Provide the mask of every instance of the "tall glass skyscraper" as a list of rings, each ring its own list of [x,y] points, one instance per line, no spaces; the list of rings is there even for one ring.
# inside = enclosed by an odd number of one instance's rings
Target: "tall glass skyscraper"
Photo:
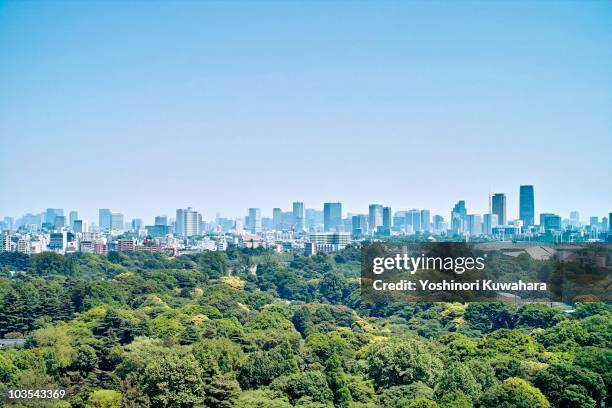
[[[492,214],[497,215],[499,225],[507,225],[506,212],[506,195],[502,193],[495,193],[492,198]]]
[[[100,231],[109,231],[111,228],[111,210],[109,209],[99,209],[99,227]]]
[[[297,231],[302,231],[305,227],[305,211],[303,202],[293,202],[293,220],[294,226]]]
[[[369,218],[368,222],[370,231],[374,232],[378,227],[383,225],[383,206],[379,204],[370,204],[369,207]]]
[[[342,225],[342,205],[339,201],[335,203],[324,203],[324,231],[337,231]]]
[[[520,188],[519,217],[523,222],[523,226],[533,226],[534,224],[535,213],[534,208],[534,187],[531,185],[521,185]]]

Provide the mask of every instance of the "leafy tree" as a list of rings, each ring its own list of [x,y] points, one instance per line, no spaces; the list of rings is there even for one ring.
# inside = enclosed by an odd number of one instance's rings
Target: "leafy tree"
[[[438,405],[433,401],[427,398],[423,397],[418,397],[404,406],[407,408],[437,408]]]
[[[197,327],[193,325],[189,325],[183,332],[180,338],[180,344],[185,345],[193,344],[199,340],[201,336],[200,331]]]
[[[204,339],[193,345],[192,351],[201,368],[206,375],[211,377],[215,375],[231,373],[239,369],[244,359],[244,353],[239,345],[226,338],[218,338],[214,339]]]
[[[224,408],[230,408],[234,406],[235,402],[241,391],[239,384],[232,376],[226,375],[217,375],[208,378],[204,381],[205,399],[205,406]]]
[[[379,405],[386,407],[400,407],[404,406],[414,399],[422,397],[429,399],[433,398],[434,391],[429,387],[421,382],[415,382],[408,385],[392,386],[385,389],[380,389],[380,395],[378,399]]]
[[[292,408],[292,406],[288,401],[286,397],[277,395],[269,391],[270,390],[259,389],[257,390],[249,390],[242,393],[234,403],[235,408]]]
[[[472,408],[473,406],[472,400],[460,391],[454,391],[452,392],[444,393],[438,401],[438,406],[441,408]]]
[[[35,275],[39,276],[62,275],[69,276],[73,274],[74,270],[74,263],[71,258],[63,256],[54,252],[43,252],[39,254],[32,255],[31,266],[31,272]]]
[[[143,374],[144,388],[146,393],[151,399],[153,406],[185,408],[196,406],[204,403],[205,393],[202,370],[193,356],[180,354],[175,352],[171,352],[150,361],[145,367]]]
[[[344,285],[344,281],[343,276],[336,272],[332,272],[325,275],[320,284],[319,290],[322,296],[331,303],[340,303],[343,297]]]
[[[433,385],[442,373],[442,361],[432,353],[425,343],[415,339],[408,339],[402,341],[382,342],[372,345],[365,358],[368,365],[368,373],[378,387],[387,387],[395,385],[408,384],[414,381],[421,381],[429,385]]]
[[[324,373],[320,371],[308,371],[306,372],[293,374],[289,376],[282,377],[276,380],[272,384],[272,388],[280,391],[287,395],[290,402],[294,404],[303,397],[309,397],[316,402],[326,403],[333,400],[334,396],[332,390],[328,387],[328,382]]]
[[[294,314],[292,318],[292,323],[294,324],[295,328],[303,337],[307,337],[310,333],[313,326],[312,315],[307,307],[300,307]]]
[[[484,393],[479,402],[479,407],[504,407],[527,408],[548,408],[551,406],[539,389],[532,386],[523,379],[512,377],[496,385]]]
[[[90,395],[88,403],[87,408],[122,408],[122,394],[118,391],[103,389],[99,389],[101,390],[96,390]]]
[[[473,302],[469,304],[465,311],[464,316],[469,325],[475,329],[485,333],[502,328],[512,329],[516,325],[517,317],[514,306],[504,302],[480,303]]]
[[[534,380],[534,384],[541,390],[554,405],[560,406],[564,391],[571,385],[575,386],[570,394],[565,399],[575,399],[575,394],[581,392],[591,398],[599,405],[605,398],[606,394],[605,385],[600,375],[586,369],[577,366],[563,365],[553,365],[537,374]]]
[[[440,379],[436,385],[434,396],[438,400],[445,394],[449,392],[460,392],[474,402],[478,397],[481,391],[481,387],[472,374],[469,368],[464,364],[457,362],[452,362],[444,371]]]
[[[566,319],[566,316],[559,310],[544,304],[532,303],[534,304],[527,304],[521,307],[518,312],[518,319],[517,326],[526,326],[538,328],[547,328],[555,325],[559,322]]]
[[[327,382],[333,394],[333,398],[334,406],[340,408],[348,408],[352,401],[351,395],[346,380],[345,375],[340,365],[340,362],[336,354],[327,360],[325,369],[325,373],[327,377]]]
[[[291,374],[297,371],[297,362],[290,346],[287,342],[277,347],[267,351],[257,351],[249,354],[246,359],[238,374],[238,380],[242,388],[254,388],[270,384],[272,380],[286,374]]]
[[[94,370],[97,368],[99,361],[95,349],[87,344],[83,344],[76,348],[76,355],[72,364],[72,369],[80,371],[83,375]]]

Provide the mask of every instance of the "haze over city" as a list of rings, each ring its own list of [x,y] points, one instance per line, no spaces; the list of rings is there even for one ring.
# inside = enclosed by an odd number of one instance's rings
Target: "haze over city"
[[[370,203],[380,203],[398,210],[424,207],[447,218],[456,200],[464,200],[470,212],[486,213],[489,193],[506,193],[508,218],[518,218],[519,184],[534,184],[536,213],[553,212],[566,218],[571,210],[578,210],[583,218],[606,215],[610,211],[612,162],[612,34],[609,22],[612,2],[518,3],[450,3],[440,8],[421,2],[349,3],[240,3],[218,2],[158,3],[144,9],[140,3],[5,3],[0,4],[0,140],[0,215],[18,216],[52,207],[78,210],[82,218],[96,221],[98,208],[110,208],[146,220],[190,205],[212,220],[217,212],[229,217],[244,216],[248,207],[259,207],[269,217],[273,207],[290,208],[292,201],[303,201],[307,208],[322,209],[323,202],[342,201],[344,212],[365,213]]]

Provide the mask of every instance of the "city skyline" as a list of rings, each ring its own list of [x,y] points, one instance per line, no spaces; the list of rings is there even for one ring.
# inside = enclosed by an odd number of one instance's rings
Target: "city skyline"
[[[611,2],[449,3],[442,7],[424,2],[370,3],[260,3],[256,5],[224,2],[162,3],[144,9],[137,3],[3,2],[0,6],[0,90],[0,198],[0,214],[20,214],[49,206],[80,210],[83,216],[93,220],[98,207],[117,209],[127,216],[151,219],[161,211],[171,216],[175,209],[192,206],[211,219],[217,210],[229,216],[240,216],[248,206],[269,209],[303,199],[308,208],[320,208],[324,202],[341,201],[346,211],[363,213],[372,200],[396,209],[425,208],[446,216],[455,201],[465,200],[471,213],[486,213],[488,193],[506,193],[508,216],[518,216],[519,184],[536,185],[536,212],[606,214],[611,201],[612,147],[612,53]]]
[[[322,203],[318,206],[309,206],[303,201],[293,201],[284,207],[275,206],[271,208],[255,207],[245,208],[242,214],[229,214],[218,211],[211,217],[206,217],[197,207],[185,206],[167,212],[157,211],[153,217],[145,217],[140,214],[126,214],[118,208],[98,208],[96,217],[83,217],[84,212],[80,209],[61,207],[47,207],[42,211],[28,211],[18,214],[0,214],[0,221],[7,216],[16,220],[26,215],[43,215],[43,220],[51,223],[58,222],[57,218],[63,218],[62,225],[71,226],[74,219],[78,218],[81,221],[87,221],[103,229],[107,226],[97,221],[107,217],[109,226],[113,224],[113,216],[121,217],[119,224],[126,224],[135,219],[145,223],[157,225],[158,219],[163,218],[181,220],[183,212],[195,212],[202,220],[211,221],[218,217],[230,219],[245,219],[248,223],[248,219],[256,214],[261,225],[261,218],[275,219],[285,213],[304,220],[304,210],[315,210],[321,212],[330,225],[340,225],[344,218],[358,215],[365,216],[371,229],[374,218],[376,226],[382,226],[385,217],[389,220],[395,213],[414,210],[425,210],[432,216],[442,216],[444,220],[450,222],[457,205],[464,205],[466,214],[486,215],[490,214],[495,215],[498,225],[507,225],[516,220],[525,220],[527,226],[534,225],[534,221],[541,215],[558,215],[563,220],[572,220],[578,215],[578,221],[587,222],[594,217],[605,217],[610,212],[603,210],[599,213],[587,214],[578,209],[571,210],[566,214],[550,209],[538,210],[536,189],[531,185],[520,185],[520,191],[529,191],[528,197],[525,197],[526,207],[520,203],[514,206],[519,210],[515,215],[507,211],[507,193],[500,193],[489,194],[486,211],[474,211],[466,200],[460,199],[449,204],[456,206],[445,212],[437,212],[427,207],[414,207],[410,206],[394,207],[386,204],[374,203],[368,204],[365,209],[354,211],[346,209],[346,203],[339,201],[330,201]],[[327,211],[333,207],[334,214],[335,220],[330,221]],[[61,212],[54,215],[55,209]],[[254,229],[254,225],[245,225]],[[176,218],[172,217],[176,212]],[[184,227],[180,226],[179,231]]]

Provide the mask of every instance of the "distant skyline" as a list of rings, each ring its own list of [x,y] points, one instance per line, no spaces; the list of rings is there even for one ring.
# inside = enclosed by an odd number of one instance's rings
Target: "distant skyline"
[[[367,213],[369,203],[379,203],[397,209],[426,208],[448,219],[452,205],[463,198],[470,213],[487,213],[489,193],[506,193],[508,220],[518,218],[520,184],[534,184],[536,217],[541,212],[554,212],[566,219],[574,209],[584,218],[607,215],[612,205],[612,2],[384,2],[0,2],[0,216],[17,216],[54,207],[80,211],[81,217],[96,222],[98,208],[109,208],[148,222],[161,213],[173,217],[176,209],[191,206],[211,220],[217,211],[228,217],[245,216],[248,207],[262,207],[262,215],[271,216],[273,206],[290,210],[292,201],[304,201],[306,208],[323,209],[323,202],[343,202],[343,213]]]

